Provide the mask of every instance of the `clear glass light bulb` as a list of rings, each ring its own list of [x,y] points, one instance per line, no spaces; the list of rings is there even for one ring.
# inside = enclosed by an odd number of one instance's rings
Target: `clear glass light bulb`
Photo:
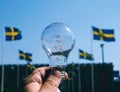
[[[49,59],[49,66],[54,67],[59,67],[64,68],[66,66],[67,62],[68,56],[71,50],[73,49],[75,42],[74,34],[73,33],[67,25],[63,23],[55,22],[57,23],[53,23],[47,26],[43,31],[41,35],[41,37],[42,45],[45,51],[46,52]]]

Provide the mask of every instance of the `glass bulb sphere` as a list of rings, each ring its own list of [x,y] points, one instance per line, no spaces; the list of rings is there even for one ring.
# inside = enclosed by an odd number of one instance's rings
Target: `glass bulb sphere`
[[[47,54],[47,55],[49,59],[49,66],[56,67],[62,67],[66,66],[67,62],[68,56],[70,52],[73,48],[75,43],[75,40],[74,35],[70,28],[65,24],[64,23],[56,22],[57,23],[53,23],[47,26],[43,31],[41,35],[42,46]]]

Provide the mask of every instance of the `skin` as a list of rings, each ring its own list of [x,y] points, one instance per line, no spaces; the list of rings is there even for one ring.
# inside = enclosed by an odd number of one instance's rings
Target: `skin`
[[[55,70],[51,72],[48,74],[47,70],[48,71],[50,71],[53,69],[50,67],[40,67],[42,68],[38,68],[33,71],[32,74],[31,74],[24,79],[23,79],[21,84],[18,89],[18,92],[60,92],[59,88],[58,88],[61,82],[62,78],[61,72],[57,70]],[[69,78],[68,77],[67,72],[65,75],[65,79]]]

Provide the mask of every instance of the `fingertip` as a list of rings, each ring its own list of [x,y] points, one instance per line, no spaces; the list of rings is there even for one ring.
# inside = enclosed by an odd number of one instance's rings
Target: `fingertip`
[[[56,76],[58,78],[62,78],[64,80],[68,80],[69,78],[68,73],[64,71],[63,71],[56,70],[52,72],[52,75]]]
[[[61,82],[62,76],[60,71],[56,70],[55,70],[53,71],[52,71],[50,75],[48,77],[43,84],[43,87],[42,85],[41,91],[48,92],[53,92],[53,89],[56,90],[54,92],[57,92],[57,90]],[[59,92],[59,91],[58,90],[58,92]]]
[[[52,72],[52,76],[53,75],[58,78],[60,78],[58,79],[62,78],[62,75],[60,71],[56,70]]]
[[[65,72],[65,79],[68,80],[69,78],[68,74],[69,73]]]

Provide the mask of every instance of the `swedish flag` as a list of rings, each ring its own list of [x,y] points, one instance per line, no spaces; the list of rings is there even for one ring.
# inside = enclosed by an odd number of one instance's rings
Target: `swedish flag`
[[[27,62],[32,62],[32,54],[31,53],[27,53],[20,50],[19,51],[19,59],[29,61]]]
[[[6,37],[6,41],[10,41],[19,40],[22,38],[21,31],[20,32],[17,28],[11,27],[5,27],[5,31],[7,31],[5,33]]]
[[[92,56],[93,55],[86,52],[84,52],[84,51],[80,49],[79,52],[79,58],[89,60],[94,60]]]
[[[28,62],[27,65],[28,66],[30,70],[36,69],[36,67],[32,65],[32,64]]]
[[[94,40],[102,40],[108,42],[110,42],[115,41],[114,34],[114,30],[112,29],[101,29],[94,27],[92,27],[93,30]]]

